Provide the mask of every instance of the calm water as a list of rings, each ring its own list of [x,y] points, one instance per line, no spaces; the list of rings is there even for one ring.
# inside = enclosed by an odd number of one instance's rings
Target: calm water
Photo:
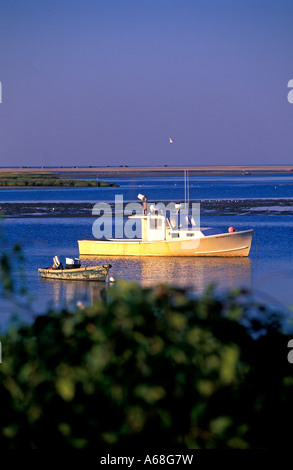
[[[221,228],[226,231],[231,224],[241,230],[251,227],[255,229],[258,251],[253,243],[249,258],[220,259],[214,258],[92,258],[86,261],[92,264],[109,262],[113,265],[112,274],[115,279],[123,278],[136,280],[143,285],[151,286],[163,282],[188,287],[196,294],[201,293],[210,283],[214,283],[220,292],[237,286],[245,286],[251,288],[257,297],[273,305],[293,306],[293,254],[292,245],[293,217],[289,215],[269,215],[257,215],[252,209],[249,214],[238,216],[201,216],[201,225]],[[6,219],[1,222],[5,238],[2,243],[6,248],[18,241],[22,244],[25,256],[26,285],[34,298],[33,306],[28,315],[34,315],[34,310],[43,311],[49,305],[59,308],[65,305],[72,307],[80,300],[88,304],[100,294],[104,283],[65,282],[45,280],[38,277],[37,268],[51,266],[53,255],[68,256],[78,256],[77,239],[92,238],[92,225],[95,218],[51,218],[24,218]],[[184,200],[184,187],[183,178],[129,178],[119,179],[120,188],[44,189],[34,189],[0,190],[0,202],[43,201],[114,201],[115,194],[123,194],[125,201],[137,201],[136,195],[140,192],[148,196],[150,200],[179,202]],[[190,199],[215,199],[232,198],[237,199],[282,198],[289,199],[293,197],[293,176],[275,176],[206,177],[190,178]],[[7,303],[2,309],[0,323],[4,323],[14,307]]]

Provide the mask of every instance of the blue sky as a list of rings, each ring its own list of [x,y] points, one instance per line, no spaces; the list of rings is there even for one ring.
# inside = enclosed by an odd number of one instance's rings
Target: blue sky
[[[0,81],[2,85],[2,102],[0,106],[0,166],[141,165],[210,165],[293,164],[293,105],[288,102],[288,81],[293,78],[293,2],[264,0],[81,0],[0,0]],[[169,137],[174,138],[174,144],[169,144]]]

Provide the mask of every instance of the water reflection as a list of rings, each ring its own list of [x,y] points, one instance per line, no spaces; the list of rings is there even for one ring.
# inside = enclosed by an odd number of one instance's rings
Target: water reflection
[[[251,286],[251,260],[248,258],[211,258],[189,257],[114,257],[87,257],[81,256],[82,262],[90,264],[112,264],[111,273],[115,279],[121,278],[135,280],[145,286],[154,286],[160,283],[165,283],[182,287],[188,287],[195,293],[202,293],[209,284],[214,283],[219,290],[227,290],[235,287],[244,286]]]
[[[85,281],[68,281],[40,278],[40,283],[46,286],[47,293],[51,300],[49,305],[57,310],[66,306],[69,309],[86,304],[90,304],[92,305],[95,299],[100,299],[103,295],[103,291],[107,286],[106,282],[92,281],[89,282]]]
[[[218,291],[226,290],[241,286],[251,287],[251,260],[247,258],[220,258],[158,257],[87,257],[81,256],[82,263],[87,265],[112,264],[111,273],[115,280],[122,279],[135,280],[145,287],[150,287],[161,283],[188,288],[193,294],[201,294],[211,283],[215,284]],[[41,278],[40,283],[40,289],[45,286],[47,295],[51,299],[50,306],[59,309],[65,306],[70,309],[83,304],[93,304],[94,300],[103,298],[103,291],[108,288],[107,282],[91,281],[66,281]]]

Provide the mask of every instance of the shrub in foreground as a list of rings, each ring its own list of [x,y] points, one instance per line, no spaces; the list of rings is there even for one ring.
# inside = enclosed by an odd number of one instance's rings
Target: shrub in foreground
[[[1,337],[3,362],[0,366],[0,392],[1,414],[0,448],[78,448],[97,449],[103,445],[142,445],[146,447],[219,448],[272,448],[289,446],[291,439],[289,431],[293,417],[291,400],[293,389],[293,367],[287,360],[289,337],[282,332],[279,317],[255,302],[245,292],[231,293],[221,300],[209,289],[200,299],[192,299],[184,291],[161,286],[154,289],[147,289],[133,283],[120,282],[106,291],[106,299],[72,313],[66,311],[49,313],[36,318],[32,324],[20,326]]]

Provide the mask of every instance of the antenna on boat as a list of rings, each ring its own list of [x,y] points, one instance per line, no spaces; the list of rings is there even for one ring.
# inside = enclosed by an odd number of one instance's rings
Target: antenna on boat
[[[185,170],[187,171],[187,205],[189,211],[189,170]]]
[[[184,206],[186,209],[186,171],[184,168],[184,202],[185,202]]]
[[[185,209],[188,208],[189,208],[189,173],[187,169],[185,169],[184,172],[184,185],[185,203]]]

